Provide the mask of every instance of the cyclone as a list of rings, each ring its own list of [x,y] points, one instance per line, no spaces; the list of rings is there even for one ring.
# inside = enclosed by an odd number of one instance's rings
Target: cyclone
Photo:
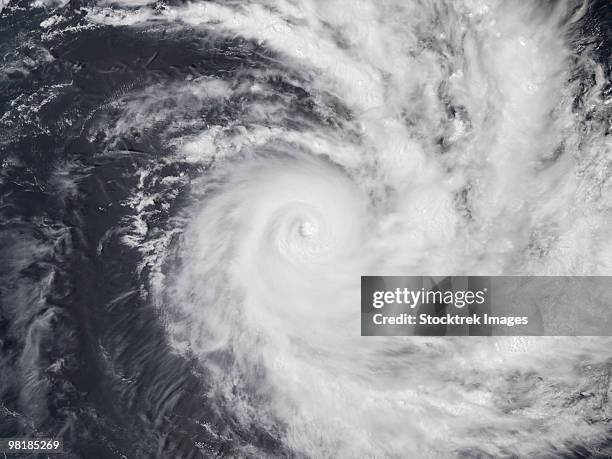
[[[610,88],[610,8],[598,1],[521,2],[489,0],[355,1],[281,0],[164,2],[134,0],[8,2],[2,7],[2,125],[0,250],[7,261],[1,269],[1,437],[62,433],[70,457],[378,457],[584,457],[610,453],[610,406],[611,342],[609,337],[364,337],[360,336],[360,276],[453,275],[612,275]]]

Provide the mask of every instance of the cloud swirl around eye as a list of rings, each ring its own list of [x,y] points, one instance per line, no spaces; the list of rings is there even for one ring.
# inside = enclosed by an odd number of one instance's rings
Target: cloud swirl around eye
[[[115,136],[135,121],[168,119],[164,133],[177,158],[202,166],[202,174],[190,184],[191,198],[174,228],[181,237],[157,246],[151,283],[177,349],[189,351],[211,375],[210,396],[232,412],[243,426],[260,426],[300,457],[452,457],[471,454],[532,456],[564,454],[578,443],[598,444],[608,433],[604,403],[609,393],[609,339],[600,338],[549,338],[443,339],[363,338],[359,336],[359,275],[519,274],[562,275],[611,274],[609,140],[605,137],[608,110],[603,69],[587,54],[577,56],[572,27],[584,12],[565,2],[542,5],[495,1],[423,2],[325,1],[200,3],[154,9],[130,2],[88,9],[88,19],[95,24],[136,27],[155,32],[169,24],[196,33],[238,37],[271,51],[265,69],[249,67],[228,77],[204,78],[172,85],[162,97],[153,89],[122,100],[122,117],[107,129]],[[226,112],[210,114],[212,107],[232,107]],[[589,86],[575,75],[592,74]],[[208,117],[205,124],[197,117],[200,110]]]

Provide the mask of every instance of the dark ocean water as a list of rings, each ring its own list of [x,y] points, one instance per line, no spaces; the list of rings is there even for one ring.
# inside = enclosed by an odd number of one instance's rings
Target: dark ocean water
[[[230,455],[237,445],[252,444],[272,453],[282,453],[282,447],[269,433],[239,428],[228,413],[221,412],[205,395],[207,378],[196,362],[170,353],[160,312],[141,298],[142,275],[137,272],[140,253],[120,242],[120,222],[134,212],[123,204],[138,183],[137,172],[141,167],[155,170],[149,181],[186,174],[176,190],[172,207],[164,209],[154,201],[148,210],[148,225],[163,231],[164,224],[184,199],[190,177],[203,174],[202,168],[180,163],[164,164],[167,149],[159,135],[164,125],[142,132],[136,126],[129,136],[107,139],[95,127],[116,115],[106,104],[120,95],[161,82],[181,81],[188,75],[232,75],[244,67],[263,67],[271,64],[265,49],[243,41],[209,37],[215,51],[202,48],[200,38],[193,40],[188,33],[146,37],[135,31],[108,28],[84,31],[74,36],[43,41],[39,25],[49,14],[46,9],[33,9],[26,3],[16,3],[2,12],[0,33],[4,68],[2,78],[2,269],[0,330],[2,334],[2,356],[0,436],[62,435],[66,442],[67,457],[99,458],[122,457],[193,457]],[[232,117],[232,107],[218,106],[197,114],[203,121]],[[59,10],[74,25],[81,23],[80,3],[74,2]],[[199,423],[203,418],[214,432],[208,433]],[[278,82],[279,90],[299,91]],[[53,100],[41,107],[40,102],[53,93]],[[196,449],[194,441],[205,445]]]
[[[68,3],[34,6],[29,2],[10,2],[0,15],[0,437],[62,436],[67,458],[162,457],[175,458],[261,456],[299,457],[317,454],[294,450],[285,439],[288,420],[271,426],[255,418],[246,421],[213,390],[214,378],[195,352],[175,352],[168,332],[169,314],[151,298],[153,266],[143,261],[159,247],[146,248],[146,242],[166,235],[169,257],[181,258],[172,252],[180,232],[172,232],[183,211],[201,198],[193,189],[194,181],[205,179],[210,162],[175,159],[176,144],[171,141],[217,126],[236,129],[233,120],[246,117],[246,106],[292,100],[284,118],[269,123],[300,132],[315,125],[338,130],[353,119],[350,107],[339,96],[327,95],[326,112],[316,109],[320,101],[309,79],[265,43],[204,29],[163,25],[146,32],[139,28],[98,24],[89,28],[88,12],[95,4],[73,0]],[[587,13],[571,28],[577,53],[588,47],[606,73],[603,94],[611,95],[612,5],[604,0],[591,3]],[[228,82],[233,89],[261,78],[267,92],[231,95],[219,103],[204,103],[192,95],[163,96],[168,87],[210,76]],[[600,438],[558,448],[560,457],[610,457],[612,444]],[[578,70],[571,76],[588,89],[593,85],[594,76]],[[221,368],[233,358],[231,351],[211,356]],[[478,457],[478,448],[454,451],[460,457]],[[57,14],[62,21],[43,28],[40,23]],[[591,117],[601,124],[601,110],[586,115],[585,130]],[[610,370],[598,381],[607,395]],[[577,111],[586,101],[577,93],[574,102]],[[141,108],[150,116],[145,123],[137,117]],[[132,204],[140,192],[152,198]],[[255,391],[244,398],[265,397]],[[132,103],[140,104],[133,113],[128,110]],[[270,70],[271,77],[255,76]],[[610,423],[605,417],[593,422]],[[163,9],[161,1],[151,9]]]

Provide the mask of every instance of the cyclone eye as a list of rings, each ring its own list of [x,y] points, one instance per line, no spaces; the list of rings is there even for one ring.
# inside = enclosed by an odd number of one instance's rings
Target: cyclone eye
[[[309,221],[305,221],[300,224],[299,229],[299,234],[304,238],[310,238],[314,236],[318,233],[318,226],[316,223]]]

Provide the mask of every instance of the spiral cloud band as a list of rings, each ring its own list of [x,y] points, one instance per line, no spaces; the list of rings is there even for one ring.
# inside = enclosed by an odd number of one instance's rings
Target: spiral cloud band
[[[609,273],[612,246],[604,235],[611,223],[600,211],[605,202],[592,195],[597,177],[578,179],[575,173],[587,156],[597,164],[605,148],[594,131],[585,139],[570,108],[573,89],[567,85],[572,51],[563,39],[568,9],[498,3],[420,4],[359,2],[351,5],[338,2],[225,7],[211,3],[164,10],[160,19],[177,18],[199,28],[211,24],[222,33],[236,33],[272,48],[295,73],[295,84],[314,96],[297,93],[278,97],[259,73],[226,89],[228,100],[253,94],[233,129],[207,130],[193,139],[180,140],[184,153],[219,159],[194,186],[203,198],[192,208],[180,247],[180,266],[167,278],[163,302],[176,310],[175,340],[196,354],[216,376],[211,389],[247,424],[256,423],[277,430],[291,450],[314,457],[378,457],[447,455],[476,448],[487,454],[533,454],[567,445],[580,438],[604,437],[605,425],[590,422],[592,408],[566,409],[552,386],[564,392],[589,383],[589,376],[574,365],[584,352],[602,363],[609,355],[600,339],[522,339],[474,342],[360,338],[357,312],[359,275],[366,273],[405,274],[450,272],[568,274]],[[501,395],[518,389],[529,402],[516,405]],[[539,383],[512,380],[512,375],[534,372],[542,378]],[[553,162],[549,158],[560,138],[569,152]],[[310,97],[314,120],[299,111],[301,97]],[[142,20],[147,10],[138,10],[116,20]]]
[[[272,48],[295,73],[295,83],[312,95],[313,120],[298,111],[303,93],[275,97],[256,71],[253,82],[234,84],[227,98],[255,93],[233,129],[210,130],[181,144],[183,153],[221,158],[194,186],[203,197],[195,204],[180,244],[180,268],[170,275],[161,290],[169,292],[160,304],[172,304],[178,318],[172,325],[179,348],[189,348],[216,376],[212,390],[245,422],[281,429],[280,436],[291,450],[313,457],[381,457],[450,455],[476,449],[492,455],[549,453],[584,438],[604,438],[607,426],[589,421],[596,415],[592,407],[566,409],[558,394],[588,384],[590,376],[576,366],[580,355],[590,355],[597,366],[610,357],[603,339],[505,339],[470,342],[428,339],[360,338],[358,329],[358,279],[364,273],[413,274],[446,272],[560,274],[609,273],[612,246],[604,235],[611,222],[601,211],[605,194],[594,195],[595,175],[576,176],[586,158],[601,163],[605,149],[595,126],[585,139],[572,108],[571,49],[563,39],[572,20],[567,8],[487,3],[432,4],[312,2],[299,6],[281,3],[232,7],[208,4],[165,10],[160,17],[178,18],[198,28],[211,24],[222,33],[234,33]],[[568,153],[551,160],[560,138]],[[506,400],[502,394],[519,390],[522,402]],[[538,374],[537,384],[513,375]],[[599,96],[593,87],[593,104]]]

